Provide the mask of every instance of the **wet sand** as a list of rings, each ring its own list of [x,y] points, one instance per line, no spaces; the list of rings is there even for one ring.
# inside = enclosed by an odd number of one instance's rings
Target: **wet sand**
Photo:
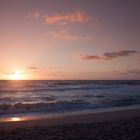
[[[16,139],[21,140],[26,139],[26,140],[30,139],[38,140],[42,140],[47,139],[45,140],[72,139],[81,139],[110,140],[131,140],[139,140],[140,138],[140,109],[127,109],[125,110],[116,110],[92,113],[78,114],[67,116],[58,116],[47,118],[42,118],[37,120],[33,120],[14,122],[1,122],[0,125],[0,140],[6,139],[8,140],[12,140]]]

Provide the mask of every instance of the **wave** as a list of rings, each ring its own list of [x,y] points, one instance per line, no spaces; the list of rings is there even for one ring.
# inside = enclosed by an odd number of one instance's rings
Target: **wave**
[[[1,104],[0,107],[0,114],[9,114],[22,113],[39,112],[60,112],[74,110],[81,109],[85,108],[83,107],[88,105],[91,104],[82,100],[73,100],[71,101],[61,101],[49,103],[44,103],[28,104],[19,103],[13,104]]]
[[[88,87],[84,86],[86,87],[75,86],[67,87],[53,88],[45,88],[31,89],[0,89],[0,93],[10,93],[25,92],[37,92],[52,91],[61,91],[76,90],[94,90],[101,89],[99,90],[103,89],[120,88],[120,86],[114,86],[110,85],[112,86],[95,86],[91,87],[87,86]]]
[[[139,98],[135,97],[129,97],[127,98],[119,98],[121,99],[114,98],[116,99],[110,98],[104,98],[101,100],[94,100],[90,101],[86,100],[83,99],[66,101],[66,100],[61,101],[57,101],[45,103],[41,102],[37,103],[24,103],[6,104],[0,104],[0,115],[7,114],[27,113],[41,113],[39,112],[45,113],[49,113],[66,112],[77,111],[89,109],[106,108],[112,107],[116,107],[132,105],[136,105],[140,104],[140,96]]]
[[[7,93],[12,92],[10,93],[17,92],[36,92],[53,91],[59,91],[76,90],[92,90],[101,89],[118,88],[129,85],[127,87],[134,86],[140,85],[140,81],[138,80],[134,81],[130,80],[126,81],[120,80],[115,81],[113,80],[109,81],[105,80],[97,81],[99,80],[91,81],[81,81],[83,80],[77,81],[65,81],[61,80],[63,81],[24,81],[16,82],[0,81],[0,93]]]
[[[63,112],[77,110],[93,109],[100,108],[122,106],[136,104],[140,104],[140,81],[120,81],[122,80],[114,81],[104,81],[106,80],[99,81],[95,80],[95,81],[68,81],[15,81],[11,82],[7,81],[0,81],[0,114],[24,113],[37,112],[43,112],[47,113],[52,112]]]

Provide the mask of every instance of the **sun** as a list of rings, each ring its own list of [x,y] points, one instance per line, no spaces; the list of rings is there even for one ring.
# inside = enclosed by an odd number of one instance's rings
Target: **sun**
[[[24,73],[21,71],[15,71],[11,73],[10,73],[8,77],[8,79],[13,80],[23,80],[24,78]]]
[[[16,121],[21,121],[21,118],[19,117],[15,117],[11,118],[11,121],[15,122]]]

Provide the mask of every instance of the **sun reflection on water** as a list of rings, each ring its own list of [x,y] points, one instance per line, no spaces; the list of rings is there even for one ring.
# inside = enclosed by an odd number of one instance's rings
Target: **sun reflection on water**
[[[30,118],[26,117],[8,117],[6,118],[0,118],[0,122],[17,122],[30,120]]]
[[[46,116],[42,115],[44,116],[20,116],[6,117],[0,117],[0,123],[3,122],[20,122],[25,121],[38,120],[46,118]]]

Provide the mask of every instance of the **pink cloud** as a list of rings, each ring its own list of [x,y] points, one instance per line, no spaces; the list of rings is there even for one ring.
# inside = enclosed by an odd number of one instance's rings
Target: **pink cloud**
[[[33,18],[37,19],[41,16],[40,12],[36,11],[31,13],[30,12],[29,17],[33,17]]]
[[[69,23],[80,22],[78,23],[86,22],[90,19],[89,18],[84,11],[76,11],[76,12],[64,14],[60,13],[57,13],[51,16],[45,16],[45,22],[48,24],[52,24],[57,22],[61,22],[59,21]]]
[[[121,57],[126,57],[133,54],[139,53],[139,51],[133,50],[120,50],[122,51],[114,52],[108,52],[104,53],[101,55],[91,55],[83,54],[85,55],[80,55],[80,59],[83,60],[110,60]]]
[[[62,31],[58,32],[50,32],[50,33],[54,38],[63,39],[68,41],[75,40],[81,40],[79,41],[85,40],[89,40],[93,37],[87,36],[83,36],[71,34],[65,31]]]
[[[123,71],[111,71],[117,74],[124,75],[132,74],[139,75],[140,75],[140,69],[136,68],[127,70]]]
[[[133,69],[126,71],[126,73],[131,74],[135,74],[139,75],[140,73],[140,69]]]

